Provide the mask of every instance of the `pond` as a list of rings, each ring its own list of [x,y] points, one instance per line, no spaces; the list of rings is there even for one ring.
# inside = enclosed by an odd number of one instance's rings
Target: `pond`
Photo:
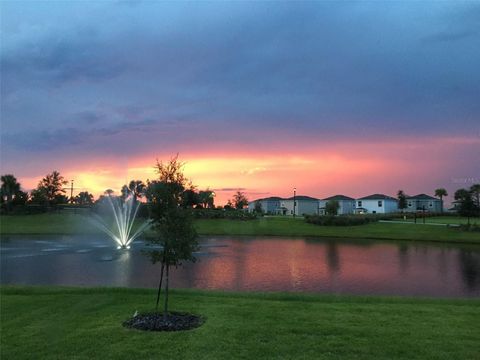
[[[429,243],[399,242],[385,242],[362,240],[317,239],[263,237],[205,237],[200,239],[201,247],[197,255],[198,261],[172,271],[172,287],[245,291],[279,291],[342,294],[420,296],[439,297],[480,297],[480,245],[448,245]],[[7,284],[97,286],[146,287],[156,287],[161,266],[151,264],[144,254],[145,243],[138,239],[129,250],[117,250],[112,242],[101,236],[4,236],[1,243],[1,283]]]

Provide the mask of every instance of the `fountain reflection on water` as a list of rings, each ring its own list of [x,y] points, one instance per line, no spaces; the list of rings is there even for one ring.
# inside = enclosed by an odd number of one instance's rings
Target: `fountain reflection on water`
[[[94,213],[93,222],[97,227],[103,231],[118,244],[118,249],[129,249],[131,243],[143,233],[150,225],[150,221],[145,221],[138,225],[135,231],[133,231],[135,220],[140,204],[135,198],[133,194],[129,194],[124,201],[122,198],[107,195],[106,198],[111,210],[114,220],[113,225],[110,226],[107,219],[97,214]]]

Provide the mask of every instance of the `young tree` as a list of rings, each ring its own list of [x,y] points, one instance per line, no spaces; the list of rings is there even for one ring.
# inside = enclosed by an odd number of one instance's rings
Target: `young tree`
[[[399,209],[403,212],[407,207],[407,203],[406,196],[403,190],[399,190],[397,194],[398,201],[398,205]]]
[[[238,209],[242,209],[246,206],[248,206],[248,200],[244,193],[240,191],[238,191],[234,194],[233,199],[233,203],[235,208]]]
[[[439,189],[435,189],[435,195],[437,198],[438,196],[441,201],[441,212],[443,212],[443,198],[444,196],[448,196],[447,190],[443,188],[437,188]]]
[[[1,175],[1,186],[0,190],[2,199],[6,204],[7,211],[11,210],[11,207],[13,203],[14,198],[18,196],[21,191],[20,188],[20,184],[17,180],[14,175],[11,174]]]
[[[150,205],[152,226],[156,233],[156,237],[149,239],[150,244],[160,245],[162,249],[149,251],[152,263],[161,262],[161,270],[156,303],[156,311],[158,309],[163,279],[165,272],[165,287],[164,318],[168,317],[169,274],[171,266],[178,267],[184,261],[195,261],[193,253],[198,248],[197,235],[193,223],[191,212],[183,207],[185,190],[187,180],[183,173],[183,165],[176,156],[166,163],[157,162],[156,167],[159,179],[148,183],[147,197]]]
[[[337,215],[339,210],[340,206],[339,202],[336,200],[330,200],[326,203],[325,208],[325,210],[328,215]]]

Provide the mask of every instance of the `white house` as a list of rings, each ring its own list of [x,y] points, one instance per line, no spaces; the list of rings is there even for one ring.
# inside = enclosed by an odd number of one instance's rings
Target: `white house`
[[[318,205],[319,199],[307,196],[300,195],[293,197],[280,200],[280,209],[276,212],[283,215],[293,215],[295,210],[295,215],[314,214],[318,214]],[[295,200],[295,206],[293,205]]]
[[[341,195],[335,195],[330,197],[319,200],[319,214],[322,215],[326,214],[325,207],[326,209],[326,204],[330,201],[337,201],[339,204],[338,215],[351,214],[355,213],[355,209],[356,205],[355,199],[347,196]]]
[[[261,206],[263,212],[267,214],[275,214],[280,207],[280,201],[283,199],[279,197],[267,197],[269,198],[265,198],[259,199],[249,202],[248,207],[248,211],[252,213],[255,209],[255,204],[258,202]]]
[[[419,194],[419,195],[408,197],[406,198],[407,202],[407,208],[404,210],[407,212],[415,212],[419,211],[436,212],[442,212],[443,202],[441,200],[425,194]]]
[[[398,211],[398,203],[397,199],[383,194],[375,194],[356,199],[356,207],[355,212],[360,214],[365,213],[369,213],[373,214],[378,213],[392,213]]]

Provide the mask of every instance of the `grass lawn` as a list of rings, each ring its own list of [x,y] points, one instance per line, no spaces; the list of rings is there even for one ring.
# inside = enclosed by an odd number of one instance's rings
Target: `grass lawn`
[[[64,288],[46,287],[3,287],[1,291],[1,346],[0,355],[1,359],[62,359],[66,358],[85,359],[144,359],[148,358],[179,359],[281,358],[344,359],[478,359],[480,355],[480,321],[480,300],[443,300],[279,294],[260,294],[208,292],[189,290],[174,291],[171,300],[172,309],[193,312],[206,317],[205,325],[191,331],[168,333],[152,333],[126,329],[120,323],[137,310],[146,312],[153,305],[155,292],[149,289]]]
[[[297,236],[335,237],[350,238],[388,239],[401,240],[418,240],[448,242],[465,242],[480,243],[480,233],[460,231],[442,226],[417,224],[373,223],[365,225],[340,227],[338,226],[320,226],[306,223],[302,219],[298,219],[278,217],[273,217],[247,221],[217,220],[198,220],[196,224],[198,232],[202,234],[221,235],[253,235],[260,236],[264,235]]]
[[[284,217],[265,217],[250,221],[215,219],[201,220],[196,221],[197,232],[202,235],[241,235],[264,236],[303,236],[326,237],[359,238],[405,240],[417,240],[468,243],[480,243],[480,233],[460,231],[442,226],[417,224],[375,223],[365,225],[344,227],[320,226],[306,223],[303,219],[296,219]],[[86,234],[99,232],[84,216],[65,213],[16,216],[0,216],[0,231],[1,235],[14,234]],[[450,218],[451,221],[464,221],[460,218]],[[438,221],[443,221],[448,217],[443,217]],[[429,218],[428,221],[432,222],[434,218]]]
[[[439,216],[437,217],[428,217],[425,219],[426,223],[430,223],[451,224],[467,224],[469,220],[465,217],[451,216]],[[480,220],[477,216],[477,218],[471,218],[470,221],[471,224],[475,224],[480,225]],[[420,217],[417,218],[417,222],[420,223],[424,220]],[[409,222],[414,222],[413,218],[405,220]],[[400,221],[404,221],[401,218]]]

